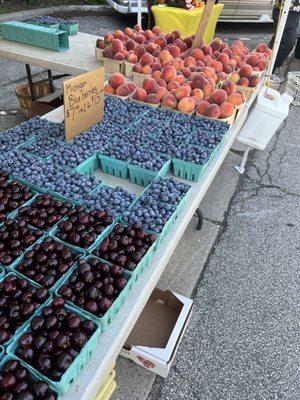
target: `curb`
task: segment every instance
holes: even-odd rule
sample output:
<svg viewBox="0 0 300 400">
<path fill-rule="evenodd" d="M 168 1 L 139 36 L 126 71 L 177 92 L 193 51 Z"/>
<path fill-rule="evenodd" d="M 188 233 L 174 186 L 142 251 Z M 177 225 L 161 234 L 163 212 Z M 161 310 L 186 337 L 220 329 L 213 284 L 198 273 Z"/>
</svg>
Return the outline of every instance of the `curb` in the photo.
<svg viewBox="0 0 300 400">
<path fill-rule="evenodd" d="M 35 17 L 41 15 L 52 14 L 56 12 L 67 12 L 71 11 L 90 12 L 92 11 L 101 13 L 104 15 L 110 15 L 115 13 L 115 10 L 111 6 L 107 5 L 94 5 L 96 6 L 90 5 L 62 5 L 58 6 L 39 8 L 33 9 L 4 14 L 0 15 L 0 22 L 4 22 L 10 20 L 22 20 Z"/>
</svg>

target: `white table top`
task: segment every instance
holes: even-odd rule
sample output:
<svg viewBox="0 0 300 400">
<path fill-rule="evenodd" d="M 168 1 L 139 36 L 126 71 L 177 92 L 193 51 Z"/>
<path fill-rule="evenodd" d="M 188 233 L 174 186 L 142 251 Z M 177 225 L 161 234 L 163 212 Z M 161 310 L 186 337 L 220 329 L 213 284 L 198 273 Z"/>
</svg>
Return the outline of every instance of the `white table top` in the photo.
<svg viewBox="0 0 300 400">
<path fill-rule="evenodd" d="M 247 116 L 250 105 L 249 103 L 241 110 L 237 119 L 224 140 L 219 152 L 198 183 L 187 181 L 192 187 L 189 201 L 160 246 L 154 254 L 151 263 L 131 290 L 128 295 L 122 307 L 109 326 L 106 332 L 100 335 L 97 349 L 83 369 L 80 376 L 74 381 L 69 390 L 62 398 L 62 400 L 93 400 L 100 388 L 106 375 L 109 371 L 113 362 L 115 361 L 121 349 L 157 283 L 178 243 L 195 212 L 218 171 L 237 136 Z M 62 107 L 43 117 L 56 122 L 62 121 L 63 117 Z M 262 85 L 260 85 L 252 99 L 253 102 Z M 124 188 L 126 186 L 126 180 L 122 180 Z"/>
<path fill-rule="evenodd" d="M 37 66 L 48 69 L 54 69 L 60 72 L 76 75 L 95 70 L 103 65 L 95 60 L 95 46 L 98 36 L 79 32 L 77 35 L 69 36 L 69 50 L 61 52 L 53 51 L 20 43 L 6 40 L 0 38 L 0 58 L 4 58 L 14 60 L 20 62 Z"/>
</svg>

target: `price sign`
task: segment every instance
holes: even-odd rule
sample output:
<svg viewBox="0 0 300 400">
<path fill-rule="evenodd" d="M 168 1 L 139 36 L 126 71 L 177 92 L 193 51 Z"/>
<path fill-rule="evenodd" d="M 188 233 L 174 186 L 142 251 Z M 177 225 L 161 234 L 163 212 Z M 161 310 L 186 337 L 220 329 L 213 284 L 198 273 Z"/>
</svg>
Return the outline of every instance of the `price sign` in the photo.
<svg viewBox="0 0 300 400">
<path fill-rule="evenodd" d="M 66 140 L 67 142 L 79 134 L 85 131 L 99 122 L 103 118 L 104 104 L 104 68 L 100 68 L 88 73 L 63 81 L 64 109 Z"/>
</svg>

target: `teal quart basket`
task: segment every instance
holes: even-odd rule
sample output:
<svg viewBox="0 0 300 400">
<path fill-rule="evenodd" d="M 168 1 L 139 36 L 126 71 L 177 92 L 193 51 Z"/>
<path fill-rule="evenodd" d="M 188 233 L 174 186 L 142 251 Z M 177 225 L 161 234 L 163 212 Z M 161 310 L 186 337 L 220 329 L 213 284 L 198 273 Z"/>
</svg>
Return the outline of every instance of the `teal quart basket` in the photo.
<svg viewBox="0 0 300 400">
<path fill-rule="evenodd" d="M 22 367 L 26 369 L 30 376 L 30 381 L 34 382 L 38 382 L 42 381 L 40 377 L 33 369 L 29 369 L 23 360 L 18 359 L 16 356 L 12 355 L 4 355 L 6 353 L 3 353 L 3 359 L 1 361 L 1 347 L 0 350 L 0 371 L 8 361 L 16 360 L 17 361 L 22 365 Z M 56 389 L 50 386 L 52 385 L 49 385 L 49 389 L 52 390 L 57 397 L 56 396 L 56 400 L 60 400 L 61 399 L 61 395 L 55 390 Z"/>
<path fill-rule="evenodd" d="M 87 342 L 73 362 L 67 370 L 63 375 L 60 381 L 54 381 L 40 373 L 39 371 L 29 364 L 22 360 L 25 366 L 39 378 L 47 383 L 59 393 L 62 395 L 67 392 L 69 388 L 72 383 L 80 374 L 83 368 L 93 353 L 96 349 L 98 344 L 99 335 L 101 334 L 101 328 L 99 324 L 94 318 L 93 321 L 96 326 L 96 330 Z M 30 322 L 23 328 L 22 332 L 15 336 L 13 342 L 8 346 L 7 351 L 8 354 L 17 358 L 14 353 L 18 345 L 18 341 L 21 335 L 26 332 L 30 331 Z M 77 315 L 83 320 L 92 320 L 89 318 L 78 307 L 74 307 L 67 303 L 64 307 L 68 312 L 71 312 Z M 45 305 L 48 305 L 52 302 L 50 301 Z"/>
<path fill-rule="evenodd" d="M 77 35 L 79 27 L 79 23 L 69 24 L 60 23 L 59 25 L 59 29 L 62 31 L 67 32 L 68 36 L 72 36 Z"/>
<path fill-rule="evenodd" d="M 195 182 L 199 182 L 207 167 L 209 163 L 209 159 L 206 164 L 203 165 L 190 162 L 181 160 L 176 158 L 172 158 L 173 170 L 173 174 L 176 178 L 177 177 Z"/>
<path fill-rule="evenodd" d="M 82 175 L 93 175 L 94 171 L 99 168 L 100 168 L 100 160 L 97 153 L 90 157 L 89 158 L 78 165 L 75 170 L 76 172 Z"/>
<path fill-rule="evenodd" d="M 128 176 L 128 172 L 127 163 L 124 161 L 118 160 L 109 156 L 103 155 L 100 154 L 99 156 L 103 172 L 117 177 L 120 178 L 126 179 Z"/>
<path fill-rule="evenodd" d="M 153 180 L 159 176 L 163 176 L 167 174 L 169 172 L 171 164 L 171 160 L 168 160 L 159 171 L 152 171 L 129 163 L 127 164 L 129 172 L 130 180 L 130 181 L 134 183 L 145 187 L 149 185 Z"/>
<path fill-rule="evenodd" d="M 131 274 L 125 271 L 124 275 L 127 281 L 127 284 L 114 301 L 111 306 L 108 310 L 103 317 L 99 317 L 87 311 L 73 303 L 68 300 L 65 301 L 76 309 L 80 310 L 88 318 L 99 323 L 101 327 L 101 331 L 104 332 L 106 331 L 109 325 L 115 316 L 119 311 L 125 300 L 133 284 Z M 64 279 L 60 286 L 67 285 L 72 274 L 76 270 L 77 266 L 75 266 L 72 271 L 67 274 Z M 89 255 L 83 259 L 98 258 L 93 256 Z M 59 293 L 59 288 L 57 288 L 56 293 L 57 296 L 61 296 Z M 111 267 L 112 265 L 103 260 L 99 260 L 105 263 Z"/>
</svg>

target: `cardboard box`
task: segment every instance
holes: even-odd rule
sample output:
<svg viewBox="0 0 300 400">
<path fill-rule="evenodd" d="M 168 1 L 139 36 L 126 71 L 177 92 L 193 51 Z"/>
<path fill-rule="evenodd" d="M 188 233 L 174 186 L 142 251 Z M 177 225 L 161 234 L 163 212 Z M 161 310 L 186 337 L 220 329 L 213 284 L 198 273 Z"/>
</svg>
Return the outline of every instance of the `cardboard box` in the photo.
<svg viewBox="0 0 300 400">
<path fill-rule="evenodd" d="M 165 378 L 167 377 L 175 357 L 175 354 L 187 326 L 192 311 L 193 301 L 185 297 L 170 291 L 162 291 L 156 288 L 153 292 L 137 322 L 120 353 L 123 356 L 132 360 L 139 365 Z"/>
</svg>

